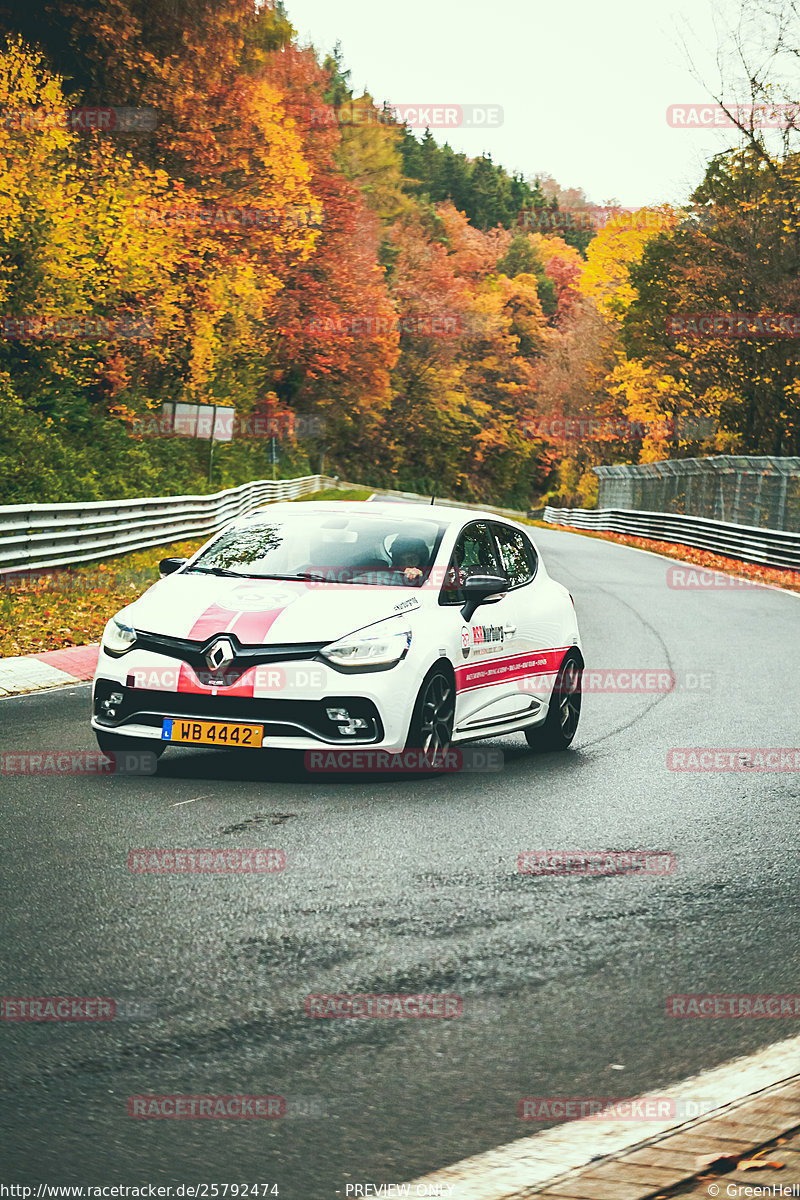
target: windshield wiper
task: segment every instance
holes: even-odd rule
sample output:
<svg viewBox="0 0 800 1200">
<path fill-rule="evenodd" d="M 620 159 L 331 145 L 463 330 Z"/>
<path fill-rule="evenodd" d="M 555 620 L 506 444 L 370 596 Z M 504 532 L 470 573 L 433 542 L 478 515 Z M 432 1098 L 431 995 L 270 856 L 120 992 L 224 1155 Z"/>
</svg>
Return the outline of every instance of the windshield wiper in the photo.
<svg viewBox="0 0 800 1200">
<path fill-rule="evenodd" d="M 220 576 L 240 578 L 247 578 L 239 572 L 220 567 L 211 567 L 193 566 L 188 568 L 186 572 L 200 572 Z"/>
<path fill-rule="evenodd" d="M 300 572 L 293 574 L 286 574 L 268 573 L 248 575 L 249 578 L 282 580 L 289 581 L 296 580 L 305 581 L 309 580 L 318 581 L 325 581 L 325 576 L 316 573 L 306 572 Z"/>
<path fill-rule="evenodd" d="M 219 567 L 210 567 L 194 566 L 187 569 L 219 576 L 232 577 L 243 579 L 260 579 L 290 581 L 326 581 L 326 577 L 322 574 L 307 572 L 303 572 L 292 574 L 266 573 L 254 573 L 234 571 Z"/>
</svg>

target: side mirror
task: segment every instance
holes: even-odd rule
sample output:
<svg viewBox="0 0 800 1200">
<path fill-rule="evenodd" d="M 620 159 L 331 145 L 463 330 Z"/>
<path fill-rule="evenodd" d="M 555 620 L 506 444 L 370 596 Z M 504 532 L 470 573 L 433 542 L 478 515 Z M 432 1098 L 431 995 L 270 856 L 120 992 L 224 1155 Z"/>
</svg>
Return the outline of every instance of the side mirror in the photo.
<svg viewBox="0 0 800 1200">
<path fill-rule="evenodd" d="M 507 579 L 498 576 L 488 575 L 475 575 L 466 579 L 463 588 L 465 602 L 461 610 L 461 614 L 464 620 L 468 621 L 480 605 L 499 601 L 504 593 L 508 591 L 509 585 Z"/>
<path fill-rule="evenodd" d="M 174 573 L 180 569 L 189 560 L 186 558 L 168 557 L 160 561 L 159 566 L 159 570 L 160 578 L 163 578 Z"/>
</svg>

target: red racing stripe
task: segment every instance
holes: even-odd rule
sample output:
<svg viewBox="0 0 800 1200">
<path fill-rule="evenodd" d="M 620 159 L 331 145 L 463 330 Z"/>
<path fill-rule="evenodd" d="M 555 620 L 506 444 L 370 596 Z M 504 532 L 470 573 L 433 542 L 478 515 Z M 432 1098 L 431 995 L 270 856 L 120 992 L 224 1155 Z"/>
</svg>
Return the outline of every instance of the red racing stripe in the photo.
<svg viewBox="0 0 800 1200">
<path fill-rule="evenodd" d="M 214 603 L 197 619 L 187 636 L 190 640 L 204 641 L 215 634 L 230 632 L 230 627 L 240 615 L 236 610 L 231 610 Z"/>
<path fill-rule="evenodd" d="M 287 605 L 267 611 L 254 611 L 242 612 L 237 618 L 233 626 L 227 631 L 234 633 L 243 645 L 258 645 L 264 641 L 269 630 L 276 620 L 285 610 Z"/>
<path fill-rule="evenodd" d="M 203 641 L 216 634 L 234 633 L 243 645 L 256 645 L 263 642 L 273 623 L 285 611 L 286 605 L 269 610 L 246 611 L 229 609 L 214 603 L 198 618 L 187 636 L 192 640 Z"/>
<path fill-rule="evenodd" d="M 177 691 L 181 693 L 200 694 L 222 694 L 227 697 L 245 697 L 252 698 L 254 693 L 255 674 L 259 667 L 252 667 L 233 683 L 226 687 L 221 685 L 216 686 L 202 684 L 188 664 L 182 663 L 178 679 Z"/>
<path fill-rule="evenodd" d="M 215 603 L 208 608 L 196 621 L 188 636 L 193 640 L 203 641 L 216 634 L 233 633 L 243 645 L 256 645 L 263 643 L 271 627 L 287 606 L 261 611 L 239 611 L 227 609 Z M 226 687 L 201 684 L 193 670 L 186 664 L 182 664 L 177 685 L 177 692 L 200 694 L 221 694 L 237 697 L 253 697 L 256 667 L 251 668 L 234 683 Z"/>
<path fill-rule="evenodd" d="M 557 673 L 566 652 L 572 647 L 560 647 L 527 654 L 520 654 L 497 658 L 484 659 L 456 667 L 455 671 L 457 691 L 464 691 L 510 681 L 532 675 Z"/>
</svg>

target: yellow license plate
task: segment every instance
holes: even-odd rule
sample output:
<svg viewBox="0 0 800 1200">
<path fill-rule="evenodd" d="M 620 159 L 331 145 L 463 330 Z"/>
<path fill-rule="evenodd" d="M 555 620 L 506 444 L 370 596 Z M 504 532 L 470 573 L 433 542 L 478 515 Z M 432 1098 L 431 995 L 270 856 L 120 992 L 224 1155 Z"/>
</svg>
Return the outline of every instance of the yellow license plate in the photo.
<svg viewBox="0 0 800 1200">
<path fill-rule="evenodd" d="M 263 738 L 263 726 L 247 724 L 200 721 L 164 718 L 162 728 L 162 740 L 173 742 L 241 748 L 253 748 L 262 746 Z"/>
</svg>

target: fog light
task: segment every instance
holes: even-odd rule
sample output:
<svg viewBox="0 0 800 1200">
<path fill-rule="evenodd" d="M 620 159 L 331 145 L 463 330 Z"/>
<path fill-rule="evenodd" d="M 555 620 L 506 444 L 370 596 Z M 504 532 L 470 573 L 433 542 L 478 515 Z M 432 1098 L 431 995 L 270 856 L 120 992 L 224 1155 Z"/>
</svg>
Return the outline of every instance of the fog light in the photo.
<svg viewBox="0 0 800 1200">
<path fill-rule="evenodd" d="M 367 730 L 369 726 L 367 721 L 361 718 L 353 718 L 345 708 L 327 708 L 326 713 L 330 720 L 338 725 L 340 735 L 352 735 L 361 730 Z"/>
<path fill-rule="evenodd" d="M 112 692 L 106 700 L 102 701 L 100 706 L 104 715 L 110 718 L 116 717 L 116 707 L 123 702 L 124 696 L 122 692 Z"/>
</svg>

